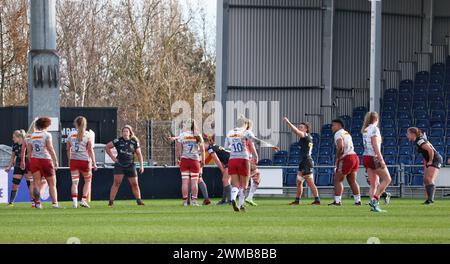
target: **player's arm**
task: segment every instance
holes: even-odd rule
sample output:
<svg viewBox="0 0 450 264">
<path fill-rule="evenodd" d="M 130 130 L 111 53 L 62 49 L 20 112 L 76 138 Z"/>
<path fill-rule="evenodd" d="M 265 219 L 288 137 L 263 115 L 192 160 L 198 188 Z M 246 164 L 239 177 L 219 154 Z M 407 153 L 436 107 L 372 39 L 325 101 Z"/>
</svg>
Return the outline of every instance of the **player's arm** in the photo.
<svg viewBox="0 0 450 264">
<path fill-rule="evenodd" d="M 69 162 L 71 158 L 71 144 L 70 140 L 67 140 L 66 147 L 67 145 L 66 149 L 67 149 L 66 151 Z"/>
<path fill-rule="evenodd" d="M 140 165 L 140 174 L 143 174 L 144 170 L 143 158 L 142 154 L 141 149 L 139 146 L 136 150 L 136 153 L 138 157 Z"/>
<path fill-rule="evenodd" d="M 14 162 L 15 158 L 16 157 L 15 152 L 12 152 L 8 167 L 4 170 L 7 172 L 9 172 L 12 167 L 14 166 Z"/>
<path fill-rule="evenodd" d="M 210 153 L 210 155 L 222 173 L 224 173 L 225 169 L 224 166 L 220 160 L 215 152 L 211 152 L 213 153 Z"/>
<path fill-rule="evenodd" d="M 432 164 L 434 157 L 434 152 L 430 145 L 426 143 L 427 144 L 423 144 L 422 143 L 421 148 L 428 152 L 429 160 L 427 162 L 427 166 L 433 165 Z"/>
<path fill-rule="evenodd" d="M 87 147 L 87 149 L 88 155 L 92 163 L 93 167 L 93 168 L 96 172 L 97 169 L 96 160 L 94 151 L 92 141 L 89 140 L 86 147 Z"/>
<path fill-rule="evenodd" d="M 52 159 L 56 170 L 59 166 L 55 150 L 54 149 L 53 145 L 51 141 L 51 137 L 50 139 L 46 140 L 46 146 L 49 153 Z"/>
<path fill-rule="evenodd" d="M 181 157 L 182 149 L 183 147 L 181 143 L 177 141 L 176 144 L 176 149 L 175 154 L 176 162 L 177 166 L 181 161 Z"/>
<path fill-rule="evenodd" d="M 338 138 L 336 141 L 336 159 L 337 161 L 341 159 L 343 155 L 344 151 L 343 152 L 344 148 L 343 140 L 342 138 Z"/>
<path fill-rule="evenodd" d="M 112 149 L 116 146 L 114 146 L 113 142 L 109 142 L 107 145 L 106 143 L 105 150 L 107 154 L 111 159 L 112 161 L 116 163 L 118 162 L 117 157 L 114 156 L 112 152 Z"/>
<path fill-rule="evenodd" d="M 204 143 L 203 139 L 201 135 L 199 135 L 198 138 L 198 142 L 200 145 L 201 160 L 200 161 L 201 167 L 204 167 L 205 163 L 205 150 L 204 146 L 203 142 Z"/>
<path fill-rule="evenodd" d="M 251 154 L 252 152 L 253 159 L 255 162 L 257 164 L 259 160 L 259 157 L 253 142 L 251 141 L 250 140 L 249 147 Z"/>
<path fill-rule="evenodd" d="M 25 140 L 24 140 L 22 144 L 21 151 L 21 159 L 20 168 L 23 170 L 25 170 L 25 160 L 26 156 L 27 144 Z"/>
<path fill-rule="evenodd" d="M 305 137 L 305 133 L 301 131 L 291 123 L 287 117 L 284 117 L 284 121 L 285 121 L 292 131 L 294 133 L 301 138 L 304 138 Z"/>
<path fill-rule="evenodd" d="M 379 140 L 377 135 L 375 135 L 371 137 L 371 143 L 373 147 L 375 154 L 381 165 L 381 168 L 385 168 L 386 166 L 385 162 L 384 161 L 383 157 L 379 148 L 378 141 Z"/>
<path fill-rule="evenodd" d="M 31 161 L 32 155 L 32 144 L 28 143 L 27 144 L 27 154 L 29 161 Z"/>
<path fill-rule="evenodd" d="M 259 144 L 263 144 L 268 146 L 272 148 L 274 151 L 278 151 L 279 149 L 278 147 L 261 139 L 257 138 L 253 133 L 249 133 L 249 138 L 253 140 L 254 142 L 258 142 Z"/>
</svg>

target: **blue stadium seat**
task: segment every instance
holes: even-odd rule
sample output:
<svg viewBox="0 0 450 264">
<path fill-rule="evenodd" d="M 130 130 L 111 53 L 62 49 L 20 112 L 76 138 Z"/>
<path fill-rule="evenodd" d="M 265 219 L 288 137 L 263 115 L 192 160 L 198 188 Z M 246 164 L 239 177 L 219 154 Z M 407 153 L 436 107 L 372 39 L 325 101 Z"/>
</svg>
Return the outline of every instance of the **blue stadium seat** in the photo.
<svg viewBox="0 0 450 264">
<path fill-rule="evenodd" d="M 428 115 L 427 111 L 423 110 L 415 110 L 414 113 L 414 118 L 417 119 L 428 119 Z"/>
<path fill-rule="evenodd" d="M 394 111 L 383 111 L 381 115 L 382 119 L 394 119 L 395 117 L 396 116 Z"/>
<path fill-rule="evenodd" d="M 390 102 L 396 103 L 397 101 L 397 97 L 395 95 L 385 94 L 385 96 L 383 98 L 383 103 Z"/>
<path fill-rule="evenodd" d="M 271 166 L 272 164 L 272 160 L 268 159 L 263 159 L 258 161 L 258 166 Z"/>
<path fill-rule="evenodd" d="M 437 152 L 443 157 L 447 156 L 446 155 L 445 147 L 443 146 L 434 146 Z M 444 162 L 446 163 L 445 160 Z"/>
<path fill-rule="evenodd" d="M 398 95 L 398 99 L 399 103 L 402 102 L 411 102 L 412 100 L 412 95 L 409 93 L 403 93 Z"/>
<path fill-rule="evenodd" d="M 345 128 L 349 128 L 351 124 L 351 117 L 347 115 L 342 115 L 344 116 L 339 116 L 340 119 L 344 122 Z"/>
<path fill-rule="evenodd" d="M 411 112 L 409 111 L 398 111 L 397 113 L 397 117 L 400 119 L 412 119 Z"/>
<path fill-rule="evenodd" d="M 321 129 L 321 131 L 327 130 L 331 130 L 331 124 L 324 124 Z"/>
<path fill-rule="evenodd" d="M 383 139 L 383 145 L 387 147 L 393 147 L 397 146 L 397 142 L 396 138 L 392 137 L 387 137 Z M 354 144 L 356 145 L 356 143 L 354 140 Z M 362 139 L 361 142 L 362 144 Z"/>
<path fill-rule="evenodd" d="M 299 150 L 299 143 L 297 142 L 295 142 L 291 144 L 289 148 L 291 152 L 295 150 Z"/>
<path fill-rule="evenodd" d="M 388 170 L 391 176 L 391 185 L 395 185 L 394 186 L 398 185 L 398 171 L 397 167 L 388 167 Z"/>
<path fill-rule="evenodd" d="M 429 123 L 427 119 L 420 119 L 416 120 L 416 127 L 423 129 L 421 128 L 427 128 L 429 127 Z"/>
<path fill-rule="evenodd" d="M 409 165 L 413 164 L 412 156 L 410 155 L 399 155 L 398 162 L 400 164 Z"/>
<path fill-rule="evenodd" d="M 275 154 L 274 152 L 274 158 L 277 157 L 286 157 L 288 156 L 288 152 L 284 150 L 279 150 L 281 151 L 277 151 Z"/>
<path fill-rule="evenodd" d="M 400 82 L 400 86 L 405 85 L 413 86 L 413 81 L 408 79 L 404 79 L 406 80 L 401 80 Z"/>
<path fill-rule="evenodd" d="M 414 161 L 414 165 L 423 165 L 423 158 L 419 153 L 417 156 L 416 154 Z"/>
<path fill-rule="evenodd" d="M 426 101 L 426 96 L 424 95 L 428 92 L 427 85 L 428 84 L 416 84 L 414 88 L 414 96 L 413 100 L 415 101 L 418 100 L 422 100 L 423 99 L 419 99 L 423 96 L 425 99 Z"/>
<path fill-rule="evenodd" d="M 397 134 L 394 128 L 383 128 L 381 132 L 383 137 L 397 137 Z"/>
<path fill-rule="evenodd" d="M 331 185 L 331 180 L 333 173 L 333 169 L 325 168 L 319 168 L 317 174 L 318 174 L 316 178 L 316 185 L 321 186 L 327 186 Z"/>
<path fill-rule="evenodd" d="M 427 105 L 426 101 L 414 101 L 413 104 L 413 109 L 416 110 L 423 110 L 423 111 L 427 110 Z"/>
<path fill-rule="evenodd" d="M 443 63 L 435 63 L 431 66 L 430 71 L 431 73 L 442 72 L 444 72 L 445 68 L 445 64 Z"/>
<path fill-rule="evenodd" d="M 443 75 L 439 74 L 434 74 L 430 76 L 430 84 L 443 84 L 444 80 L 444 79 Z"/>
<path fill-rule="evenodd" d="M 313 133 L 309 134 L 313 137 L 313 141 L 315 139 L 319 139 L 320 138 L 320 134 L 316 133 Z M 296 142 L 297 144 L 299 143 L 297 142 Z"/>
<path fill-rule="evenodd" d="M 446 138 L 447 146 L 450 147 L 450 134 L 447 134 L 447 140 Z M 450 133 L 449 131 L 448 133 Z"/>
<path fill-rule="evenodd" d="M 430 93 L 428 96 L 428 101 L 430 106 L 436 102 L 440 102 L 444 103 L 445 101 L 445 97 L 440 93 Z"/>
<path fill-rule="evenodd" d="M 331 130 L 325 130 L 321 132 L 321 139 L 326 138 L 327 138 L 331 137 L 333 133 L 332 132 Z"/>
<path fill-rule="evenodd" d="M 273 158 L 273 166 L 285 166 L 287 162 L 287 157 L 280 156 Z"/>
<path fill-rule="evenodd" d="M 362 138 L 362 134 L 360 129 L 352 129 L 351 132 L 352 137 L 355 138 Z"/>
<path fill-rule="evenodd" d="M 438 93 L 443 94 L 444 92 L 444 90 L 442 84 L 430 84 L 429 91 L 431 93 Z"/>
<path fill-rule="evenodd" d="M 300 154 L 300 150 L 297 146 L 297 148 L 291 149 L 289 153 L 289 157 L 298 157 Z"/>
<path fill-rule="evenodd" d="M 413 176 L 411 178 L 410 185 L 413 186 L 423 186 L 423 174 L 413 174 Z"/>
<path fill-rule="evenodd" d="M 363 123 L 363 119 L 359 119 L 353 118 L 351 122 L 351 127 L 354 128 L 361 128 L 361 127 Z"/>
<path fill-rule="evenodd" d="M 439 110 L 446 109 L 445 106 L 444 102 L 436 101 L 438 102 L 432 102 L 434 103 L 430 104 L 430 110 Z"/>
<path fill-rule="evenodd" d="M 415 84 L 427 84 L 429 79 L 429 72 L 425 71 L 420 71 L 422 72 L 417 72 L 415 76 Z"/>
<path fill-rule="evenodd" d="M 409 102 L 399 102 L 398 105 L 397 109 L 399 110 L 397 111 L 411 111 L 411 103 Z"/>
<path fill-rule="evenodd" d="M 430 132 L 430 137 L 443 137 L 444 135 L 444 130 L 441 128 L 432 128 Z"/>
<path fill-rule="evenodd" d="M 385 147 L 383 150 L 383 155 L 397 155 L 397 148 L 395 147 Z"/>
<path fill-rule="evenodd" d="M 395 127 L 395 123 L 394 120 L 390 119 L 385 119 L 387 120 L 382 120 L 381 128 L 382 127 L 384 129 L 389 128 L 393 128 Z"/>
<path fill-rule="evenodd" d="M 445 122 L 446 118 L 446 111 L 441 109 L 442 110 L 435 110 L 431 111 L 431 116 L 432 118 L 436 118 L 442 121 L 443 122 Z"/>
<path fill-rule="evenodd" d="M 431 127 L 434 128 L 442 128 L 442 129 L 444 128 L 444 124 L 440 121 L 436 122 L 431 123 Z"/>
<path fill-rule="evenodd" d="M 412 143 L 405 137 L 404 136 L 406 135 L 403 135 L 403 137 L 400 137 L 398 143 L 399 146 L 402 147 L 406 146 L 408 147 L 412 146 Z"/>
<path fill-rule="evenodd" d="M 293 157 L 289 158 L 288 162 L 288 166 L 295 166 L 299 165 L 300 161 L 299 157 Z"/>
<path fill-rule="evenodd" d="M 408 119 L 399 119 L 398 122 L 398 128 L 408 128 L 412 126 L 412 121 Z"/>
<path fill-rule="evenodd" d="M 394 155 L 388 155 L 384 156 L 385 163 L 388 165 L 396 165 L 397 161 L 396 163 L 396 157 L 398 156 Z"/>
<path fill-rule="evenodd" d="M 363 154 L 364 150 L 362 146 L 354 146 L 354 148 L 355 152 L 359 155 L 357 156 L 361 156 Z"/>
<path fill-rule="evenodd" d="M 432 145 L 437 149 L 438 146 L 444 146 L 444 139 L 440 137 L 430 137 L 429 140 Z"/>
<path fill-rule="evenodd" d="M 320 143 L 320 147 L 329 147 L 333 146 L 333 139 L 330 137 L 326 137 L 328 138 L 322 138 Z"/>
<path fill-rule="evenodd" d="M 333 162 L 330 156 L 319 156 L 318 161 L 319 165 L 333 165 Z"/>
<path fill-rule="evenodd" d="M 410 156 L 414 153 L 412 148 L 408 146 L 402 146 L 404 147 L 400 147 L 399 150 L 398 154 L 401 155 L 405 155 Z"/>
<path fill-rule="evenodd" d="M 286 186 L 287 186 L 291 187 L 296 186 L 297 182 L 296 184 L 297 177 L 297 173 L 288 173 L 286 179 Z"/>
<path fill-rule="evenodd" d="M 383 105 L 383 111 L 396 111 L 397 106 L 396 103 L 390 102 L 385 102 Z M 353 116 L 354 119 L 358 117 Z M 362 118 L 358 118 L 362 120 L 363 120 L 363 116 Z"/>
<path fill-rule="evenodd" d="M 322 147 L 322 145 L 319 149 L 319 156 L 324 156 L 331 155 L 332 153 L 332 148 L 329 146 Z"/>
<path fill-rule="evenodd" d="M 362 146 L 363 144 L 363 139 L 358 137 L 356 138 L 352 138 L 353 140 L 354 146 Z"/>
</svg>

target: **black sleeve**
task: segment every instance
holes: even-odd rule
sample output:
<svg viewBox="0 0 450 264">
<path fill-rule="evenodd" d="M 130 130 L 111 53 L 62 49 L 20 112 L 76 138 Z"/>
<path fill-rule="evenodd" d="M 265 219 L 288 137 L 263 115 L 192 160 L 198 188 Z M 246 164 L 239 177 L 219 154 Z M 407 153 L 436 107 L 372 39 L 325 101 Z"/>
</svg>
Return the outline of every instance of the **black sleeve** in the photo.
<svg viewBox="0 0 450 264">
<path fill-rule="evenodd" d="M 117 149 L 119 141 L 119 139 L 114 139 L 112 142 L 115 148 Z"/>
</svg>

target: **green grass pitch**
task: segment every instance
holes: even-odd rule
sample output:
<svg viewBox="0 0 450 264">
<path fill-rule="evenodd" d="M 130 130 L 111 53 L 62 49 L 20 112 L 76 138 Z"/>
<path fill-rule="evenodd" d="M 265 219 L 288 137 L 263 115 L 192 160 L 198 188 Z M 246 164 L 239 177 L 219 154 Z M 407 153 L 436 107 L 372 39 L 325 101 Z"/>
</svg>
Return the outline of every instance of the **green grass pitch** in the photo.
<svg viewBox="0 0 450 264">
<path fill-rule="evenodd" d="M 61 203 L 68 208 L 59 210 L 51 209 L 48 203 L 43 210 L 31 209 L 29 204 L 17 204 L 12 208 L 0 204 L 0 243 L 65 243 L 69 237 L 78 237 L 82 243 L 366 243 L 369 237 L 378 237 L 382 243 L 450 243 L 450 200 L 439 200 L 432 206 L 421 205 L 422 200 L 393 199 L 390 205 L 382 207 L 387 213 L 371 213 L 368 206 L 355 207 L 351 200 L 344 200 L 343 207 L 330 207 L 326 205 L 329 199 L 324 199 L 321 206 L 311 206 L 309 200 L 305 200 L 302 206 L 288 206 L 289 199 L 257 199 L 259 207 L 248 207 L 247 213 L 234 213 L 231 207 L 223 206 L 181 207 L 181 200 L 147 200 L 145 208 L 136 206 L 134 201 L 117 201 L 114 208 L 108 208 L 106 202 L 93 202 L 90 209 L 71 209 L 71 203 Z"/>
</svg>

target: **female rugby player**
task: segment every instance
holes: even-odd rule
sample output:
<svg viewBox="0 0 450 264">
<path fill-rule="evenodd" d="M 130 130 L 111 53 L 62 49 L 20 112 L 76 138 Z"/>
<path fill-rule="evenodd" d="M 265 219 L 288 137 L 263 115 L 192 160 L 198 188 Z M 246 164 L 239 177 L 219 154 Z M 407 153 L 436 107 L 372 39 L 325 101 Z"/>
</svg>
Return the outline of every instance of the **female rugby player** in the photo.
<svg viewBox="0 0 450 264">
<path fill-rule="evenodd" d="M 24 130 L 17 130 L 13 132 L 13 141 L 11 159 L 8 167 L 4 170 L 8 173 L 12 168 L 14 169 L 13 173 L 12 186 L 10 196 L 9 205 L 11 208 L 14 204 L 21 181 L 25 175 L 26 176 L 26 180 L 30 195 L 33 207 L 33 203 L 34 205 L 32 182 L 30 175 L 25 167 L 21 168 L 22 159 L 22 155 L 26 155 L 26 151 L 21 151 L 26 149 L 26 143 L 25 138 L 26 134 Z M 28 162 L 26 159 L 24 162 Z"/>
<path fill-rule="evenodd" d="M 197 132 L 197 128 L 194 119 L 189 119 L 183 123 L 183 130 L 177 138 L 176 151 L 177 162 L 180 168 L 182 180 L 182 190 L 183 206 L 188 206 L 189 186 L 189 180 L 190 182 L 192 196 L 192 200 L 190 204 L 193 206 L 200 206 L 197 201 L 198 193 L 198 185 L 199 175 L 204 165 L 205 160 L 205 156 L 202 136 Z"/>
<path fill-rule="evenodd" d="M 251 154 L 249 152 L 250 156 L 250 174 L 251 182 L 249 191 L 247 197 L 245 201 L 248 204 L 252 206 L 257 206 L 253 199 L 255 193 L 261 181 L 261 176 L 259 171 L 257 167 L 257 161 L 253 158 Z M 253 137 L 251 138 L 254 142 L 258 142 L 266 145 L 266 146 L 270 146 L 274 151 L 278 151 L 280 149 L 279 148 L 254 136 L 254 134 L 252 130 L 253 128 L 253 121 L 249 119 L 247 121 L 247 130 L 251 132 L 249 135 Z M 248 144 L 252 141 L 247 141 L 247 145 Z M 250 149 L 249 145 L 247 149 Z"/>
<path fill-rule="evenodd" d="M 331 129 L 334 134 L 334 138 L 336 149 L 336 166 L 334 178 L 335 192 L 335 200 L 329 205 L 340 206 L 344 189 L 343 182 L 346 177 L 353 194 L 355 205 L 360 207 L 361 203 L 360 188 L 356 180 L 356 177 L 359 166 L 359 158 L 355 152 L 352 137 L 344 128 L 344 122 L 339 119 L 333 120 Z"/>
<path fill-rule="evenodd" d="M 438 176 L 439 170 L 442 166 L 443 162 L 443 158 L 436 150 L 433 146 L 423 135 L 422 131 L 415 127 L 410 127 L 407 131 L 407 137 L 410 141 L 414 142 L 417 147 L 417 151 L 423 156 L 424 160 L 424 183 L 427 195 L 426 200 L 424 203 L 425 205 L 429 205 L 434 203 L 434 199 L 436 187 L 435 186 L 435 182 Z"/>
<path fill-rule="evenodd" d="M 374 212 L 383 212 L 379 206 L 379 201 L 381 194 L 383 194 L 391 181 L 391 177 L 381 153 L 381 140 L 382 142 L 380 131 L 378 127 L 379 117 L 377 112 L 368 112 L 365 116 L 362 131 L 364 148 L 363 159 L 363 164 L 366 169 L 370 183 L 370 194 L 372 194 L 369 204 Z"/>
<path fill-rule="evenodd" d="M 78 208 L 78 187 L 80 175 L 84 176 L 84 182 L 82 199 L 80 205 L 81 207 L 90 208 L 90 207 L 87 201 L 89 193 L 91 189 L 92 173 L 92 168 L 97 171 L 97 169 L 93 147 L 93 140 L 89 131 L 86 131 L 87 125 L 87 120 L 85 117 L 79 116 L 74 121 L 75 130 L 69 136 L 67 142 L 67 152 L 72 180 L 72 185 L 71 189 L 73 204 L 73 208 Z"/>
<path fill-rule="evenodd" d="M 51 134 L 47 132 L 48 129 L 51 124 L 50 118 L 46 117 L 41 117 L 36 120 L 35 125 L 35 129 L 27 143 L 27 152 L 30 163 L 30 169 L 33 175 L 34 183 L 34 188 L 33 192 L 35 200 L 36 208 L 43 209 L 40 200 L 40 196 L 42 188 L 42 178 L 45 178 L 49 187 L 49 191 L 52 201 L 52 208 L 59 208 L 56 185 L 56 175 L 55 171 L 58 167 L 58 161 L 53 147 Z"/>
<path fill-rule="evenodd" d="M 244 202 L 245 204 L 245 190 L 247 189 L 250 175 L 250 163 L 249 161 L 250 157 L 249 153 L 251 153 L 252 157 L 257 164 L 258 160 L 258 155 L 252 141 L 251 141 L 254 136 L 251 131 L 247 130 L 248 121 L 244 116 L 240 116 L 237 121 L 237 127 L 234 129 L 228 132 L 225 141 L 225 148 L 231 150 L 228 171 L 231 178 L 232 185 L 231 200 L 233 208 L 236 212 L 245 211 Z M 237 205 L 236 200 L 239 194 L 239 202 Z"/>
<path fill-rule="evenodd" d="M 214 162 L 218 167 L 222 174 L 223 193 L 221 201 L 218 202 L 217 205 L 227 205 L 231 203 L 231 185 L 230 178 L 228 172 L 228 163 L 230 155 L 230 152 L 226 150 L 222 147 L 215 144 L 214 140 L 214 136 L 209 137 L 205 134 L 203 138 L 204 140 L 204 147 L 209 154 L 212 158 Z"/>
<path fill-rule="evenodd" d="M 310 134 L 310 125 L 305 122 L 300 123 L 300 124 L 297 128 L 291 123 L 287 117 L 285 117 L 284 120 L 288 125 L 293 132 L 299 137 L 300 153 L 300 160 L 299 169 L 297 177 L 297 191 L 296 198 L 294 202 L 290 203 L 290 205 L 299 205 L 302 196 L 303 190 L 303 183 L 305 179 L 314 196 L 314 201 L 311 205 L 320 205 L 320 201 L 319 194 L 318 190 L 314 182 L 313 172 L 314 164 L 313 160 L 311 156 L 313 145 L 313 140 Z"/>
<path fill-rule="evenodd" d="M 135 153 L 138 157 L 140 165 L 140 174 L 143 174 L 144 170 L 143 162 L 143 158 L 138 138 L 134 134 L 132 127 L 127 125 L 122 128 L 122 136 L 108 143 L 105 147 L 105 151 L 114 162 L 114 181 L 110 193 L 109 207 L 114 207 L 114 201 L 124 176 L 128 178 L 134 196 L 135 196 L 137 205 L 142 206 L 146 205 L 142 200 L 138 181 L 138 177 L 134 160 Z M 117 152 L 117 156 L 113 156 L 112 149 L 115 148 Z"/>
</svg>

